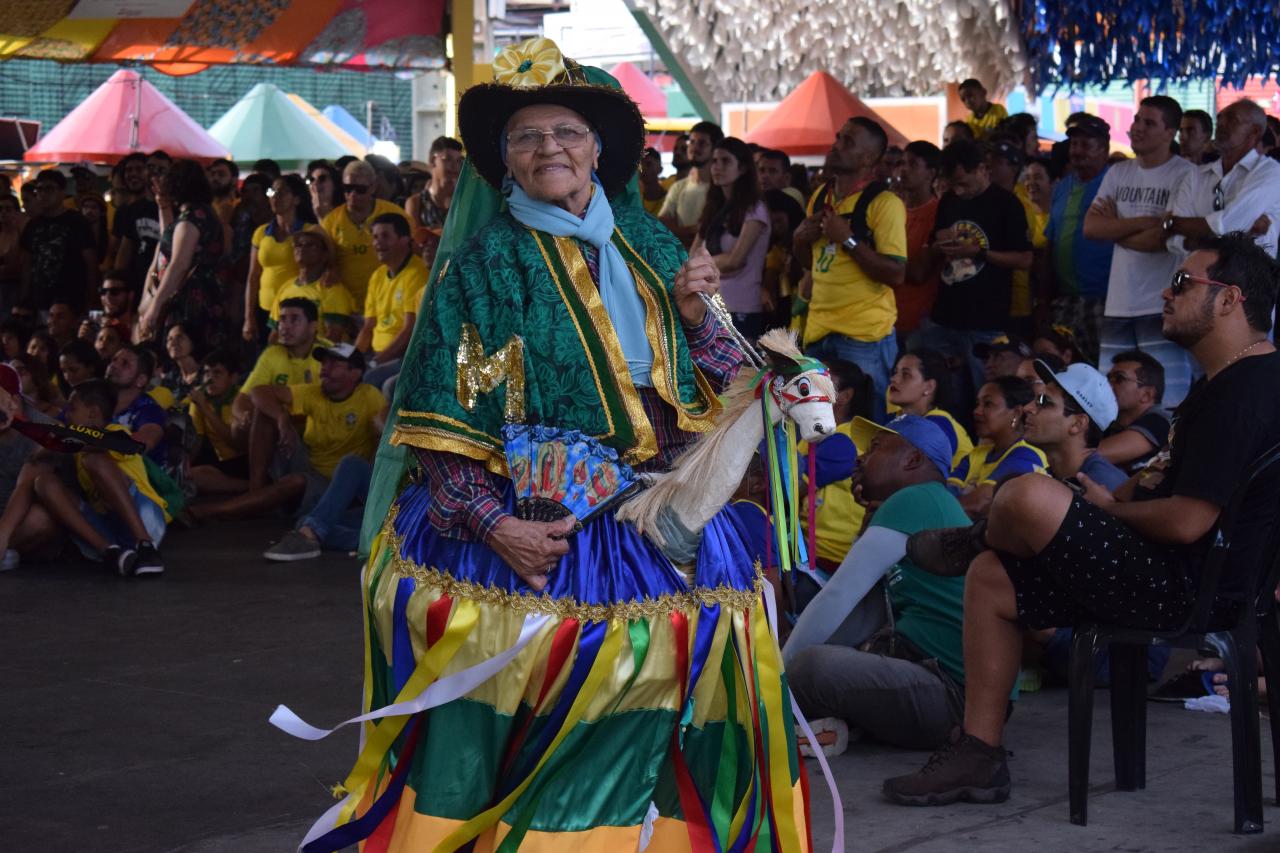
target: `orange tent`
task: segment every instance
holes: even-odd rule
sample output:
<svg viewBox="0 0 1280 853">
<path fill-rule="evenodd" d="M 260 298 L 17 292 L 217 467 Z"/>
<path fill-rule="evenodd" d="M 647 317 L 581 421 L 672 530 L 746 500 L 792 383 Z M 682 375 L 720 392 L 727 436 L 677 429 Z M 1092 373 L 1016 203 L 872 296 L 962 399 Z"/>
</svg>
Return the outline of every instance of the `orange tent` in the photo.
<svg viewBox="0 0 1280 853">
<path fill-rule="evenodd" d="M 907 138 L 828 73 L 819 71 L 812 74 L 792 92 L 754 129 L 745 136 L 745 141 L 783 151 L 790 155 L 821 155 L 828 151 L 837 131 L 850 117 L 863 116 L 875 120 L 885 129 L 890 145 L 904 146 L 909 142 Z"/>
</svg>

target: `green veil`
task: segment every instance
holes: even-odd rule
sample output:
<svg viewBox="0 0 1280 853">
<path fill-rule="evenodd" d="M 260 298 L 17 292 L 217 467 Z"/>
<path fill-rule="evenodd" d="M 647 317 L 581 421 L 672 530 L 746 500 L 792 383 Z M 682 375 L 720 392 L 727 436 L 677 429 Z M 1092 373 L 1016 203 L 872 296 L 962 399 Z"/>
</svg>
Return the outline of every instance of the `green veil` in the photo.
<svg viewBox="0 0 1280 853">
<path fill-rule="evenodd" d="M 501 194 L 481 177 L 468 160 L 464 165 L 451 202 L 429 281 L 433 284 L 450 257 L 474 235 L 505 211 L 506 203 Z M 375 459 L 374 471 L 366 501 L 360 544 L 360 555 L 367 558 L 373 540 L 380 531 L 413 463 L 410 448 L 390 444 L 402 402 L 410 389 L 397 383 L 396 392 Z M 612 200 L 615 207 L 620 204 L 642 206 L 637 177 L 633 174 L 620 196 Z M 615 78 L 598 68 L 583 66 L 584 75 L 589 83 L 622 89 Z M 403 357 L 408 361 L 418 356 L 423 343 L 418 326 Z M 424 306 L 430 300 L 431 288 L 430 284 L 424 293 Z"/>
</svg>

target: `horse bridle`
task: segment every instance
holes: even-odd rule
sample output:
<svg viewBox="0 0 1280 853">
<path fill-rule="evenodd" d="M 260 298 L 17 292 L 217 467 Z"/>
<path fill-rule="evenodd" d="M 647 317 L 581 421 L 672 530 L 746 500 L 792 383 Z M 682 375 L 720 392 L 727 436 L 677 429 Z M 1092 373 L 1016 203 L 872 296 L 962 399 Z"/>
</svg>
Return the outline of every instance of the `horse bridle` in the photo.
<svg viewBox="0 0 1280 853">
<path fill-rule="evenodd" d="M 783 414 L 788 414 L 793 407 L 806 403 L 833 403 L 831 397 L 822 393 L 815 393 L 811 383 L 807 389 L 798 394 L 790 390 L 792 386 L 804 382 L 809 383 L 808 373 L 814 371 L 807 371 L 806 373 L 789 378 L 783 375 L 775 374 L 769 382 L 770 393 L 775 404 Z M 825 368 L 820 371 L 820 375 L 829 375 Z"/>
</svg>

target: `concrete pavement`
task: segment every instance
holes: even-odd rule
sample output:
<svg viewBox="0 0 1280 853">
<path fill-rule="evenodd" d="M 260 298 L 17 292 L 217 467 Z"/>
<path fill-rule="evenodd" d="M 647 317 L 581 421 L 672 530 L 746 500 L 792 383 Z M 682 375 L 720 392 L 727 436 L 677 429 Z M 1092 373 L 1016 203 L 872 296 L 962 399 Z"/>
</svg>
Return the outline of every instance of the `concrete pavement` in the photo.
<svg viewBox="0 0 1280 853">
<path fill-rule="evenodd" d="M 79 561 L 0 573 L 0 850 L 89 853 L 275 853 L 292 850 L 311 822 L 332 803 L 327 790 L 349 770 L 357 746 L 354 730 L 317 743 L 297 742 L 265 722 L 276 703 L 285 703 L 314 725 L 332 724 L 358 711 L 361 663 L 358 563 L 342 554 L 295 564 L 269 564 L 259 554 L 283 529 L 279 522 L 244 522 L 175 532 L 163 549 L 168 572 L 158 581 L 124 581 Z M 1154 705 L 1149 708 L 1148 789 L 1125 794 L 1112 791 L 1107 693 L 1100 690 L 1095 726 L 1089 826 L 1076 828 L 1066 819 L 1066 692 L 1049 690 L 1020 700 L 1007 732 L 1014 794 L 1006 804 L 909 810 L 884 803 L 878 794 L 881 779 L 920 767 L 928 755 L 861 743 L 832 761 L 844 805 L 848 851 L 1128 851 L 1280 851 L 1280 821 L 1268 733 L 1263 734 L 1267 832 L 1243 839 L 1230 834 L 1232 806 L 1228 718 Z M 817 849 L 830 850 L 833 817 L 817 765 L 809 762 Z"/>
</svg>

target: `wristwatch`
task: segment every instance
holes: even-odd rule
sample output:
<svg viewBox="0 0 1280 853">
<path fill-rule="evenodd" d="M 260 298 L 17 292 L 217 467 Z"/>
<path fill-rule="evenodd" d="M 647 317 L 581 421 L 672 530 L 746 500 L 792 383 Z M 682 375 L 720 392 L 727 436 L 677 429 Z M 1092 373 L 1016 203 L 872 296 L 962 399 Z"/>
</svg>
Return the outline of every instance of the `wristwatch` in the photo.
<svg viewBox="0 0 1280 853">
<path fill-rule="evenodd" d="M 843 241 L 841 245 L 850 252 L 852 252 L 860 245 L 858 240 L 852 235 L 851 235 Z"/>
<path fill-rule="evenodd" d="M 1173 232 L 1176 222 L 1175 218 L 1171 213 L 1162 221 L 1162 229 L 1166 234 L 1170 234 Z"/>
</svg>

